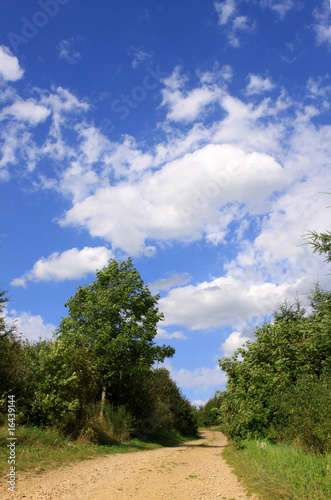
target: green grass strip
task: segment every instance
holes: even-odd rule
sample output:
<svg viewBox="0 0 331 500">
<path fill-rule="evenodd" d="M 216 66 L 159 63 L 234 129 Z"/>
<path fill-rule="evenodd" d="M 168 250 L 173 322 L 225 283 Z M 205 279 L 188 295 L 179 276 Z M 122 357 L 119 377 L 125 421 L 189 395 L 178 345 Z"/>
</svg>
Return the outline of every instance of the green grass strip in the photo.
<svg viewBox="0 0 331 500">
<path fill-rule="evenodd" d="M 324 456 L 307 453 L 298 447 L 281 444 L 273 444 L 263 441 L 250 440 L 244 442 L 244 449 L 238 449 L 231 443 L 224 451 L 224 456 L 227 462 L 233 467 L 236 474 L 246 487 L 250 493 L 256 492 L 264 500 L 331 500 L 331 454 Z"/>
</svg>

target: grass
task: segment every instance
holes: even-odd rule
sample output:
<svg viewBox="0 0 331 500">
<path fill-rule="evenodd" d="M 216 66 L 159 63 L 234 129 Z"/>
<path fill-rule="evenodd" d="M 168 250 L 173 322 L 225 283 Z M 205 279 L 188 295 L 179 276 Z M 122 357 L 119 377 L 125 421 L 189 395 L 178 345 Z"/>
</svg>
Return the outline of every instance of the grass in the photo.
<svg viewBox="0 0 331 500">
<path fill-rule="evenodd" d="M 173 446 L 195 438 L 193 437 L 187 438 L 174 431 L 170 431 L 163 435 L 156 436 L 150 441 L 142 441 L 136 438 L 116 443 L 110 446 L 72 440 L 62 435 L 54 428 L 43 429 L 35 427 L 17 426 L 15 433 L 17 438 L 16 445 L 16 470 L 19 472 L 25 472 L 40 473 L 48 469 L 52 469 L 75 462 L 87 459 L 91 459 L 108 454 L 129 453 L 160 448 L 164 446 Z M 4 426 L 0 428 L 0 477 L 2 478 L 9 472 L 7 440 L 8 434 L 7 427 Z"/>
<path fill-rule="evenodd" d="M 245 441 L 243 449 L 238 449 L 232 443 L 224 450 L 223 455 L 228 463 L 233 467 L 236 474 L 246 487 L 249 493 L 257 493 L 262 500 L 331 500 L 331 455 L 323 456 L 307 453 L 298 447 L 281 444 L 272 444 L 261 441 Z"/>
</svg>

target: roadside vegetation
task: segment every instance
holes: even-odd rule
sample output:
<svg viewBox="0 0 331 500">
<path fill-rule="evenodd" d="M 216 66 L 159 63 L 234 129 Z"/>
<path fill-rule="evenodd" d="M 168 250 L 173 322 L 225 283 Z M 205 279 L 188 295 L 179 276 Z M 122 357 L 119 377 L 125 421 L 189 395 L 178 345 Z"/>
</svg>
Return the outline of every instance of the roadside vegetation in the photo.
<svg viewBox="0 0 331 500">
<path fill-rule="evenodd" d="M 251 490 L 258 493 L 261 498 L 268 500 L 284 499 L 303 500 L 331 499 L 331 297 L 331 292 L 322 289 L 318 283 L 308 293 L 309 303 L 306 310 L 298 300 L 293 304 L 286 301 L 276 307 L 272 320 L 255 329 L 256 340 L 247 342 L 235 352 L 232 358 L 224 357 L 218 362 L 228 377 L 226 391 L 216 393 L 198 412 L 199 425 L 218 425 L 230 440 L 230 446 L 223 452 L 229 464 L 233 465 L 237 474 Z M 331 264 L 331 232 L 320 234 L 312 232 L 307 239 L 314 251 L 324 255 L 327 262 Z"/>
<path fill-rule="evenodd" d="M 131 260 L 119 263 L 110 259 L 108 266 L 98 272 L 95 281 L 78 289 L 76 294 L 67 301 L 68 315 L 61 322 L 52 340 L 42 340 L 32 343 L 24 340 L 14 326 L 7 325 L 2 314 L 8 299 L 5 290 L 0 292 L 0 463 L 8 470 L 8 433 L 17 438 L 15 464 L 18 472 L 29 466 L 42 468 L 54 464 L 106 453 L 123 452 L 177 444 L 197 435 L 196 411 L 183 395 L 165 368 L 155 368 L 155 363 L 163 361 L 175 353 L 171 346 L 160 346 L 154 342 L 157 331 L 157 325 L 163 318 L 157 307 L 158 296 L 153 296 L 141 279 Z M 13 398 L 9 409 L 8 396 Z"/>
<path fill-rule="evenodd" d="M 293 500 L 331 500 L 331 454 L 323 455 L 305 452 L 300 446 L 278 443 L 274 444 L 263 440 L 247 440 L 242 448 L 238 449 L 233 443 L 224 450 L 223 455 L 228 463 L 233 467 L 236 474 L 250 493 L 256 492 L 262 500 L 278 500 L 282 499 Z"/>
</svg>

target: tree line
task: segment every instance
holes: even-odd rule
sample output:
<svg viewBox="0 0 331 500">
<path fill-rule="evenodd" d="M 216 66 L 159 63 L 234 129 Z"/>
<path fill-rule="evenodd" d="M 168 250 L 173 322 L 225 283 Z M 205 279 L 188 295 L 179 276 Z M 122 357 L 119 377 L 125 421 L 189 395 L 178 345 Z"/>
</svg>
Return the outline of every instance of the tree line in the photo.
<svg viewBox="0 0 331 500">
<path fill-rule="evenodd" d="M 8 326 L 4 318 L 0 316 L 0 418 L 4 424 L 7 411 L 7 394 L 15 394 L 17 410 L 17 424 L 46 427 L 54 426 L 66 433 L 76 437 L 88 434 L 98 441 L 98 434 L 95 423 L 101 428 L 104 416 L 118 412 L 124 416 L 130 434 L 145 439 L 149 436 L 174 429 L 184 435 L 194 435 L 197 430 L 196 412 L 174 382 L 165 368 L 155 368 L 155 364 L 173 356 L 175 349 L 167 345 L 160 346 L 155 343 L 158 322 L 164 318 L 157 308 L 158 296 L 154 296 L 143 282 L 131 259 L 121 262 L 111 259 L 106 267 L 96 273 L 96 279 L 89 285 L 78 287 L 76 294 L 65 303 L 69 313 L 61 322 L 52 339 L 31 343 L 23 338 L 14 326 Z M 8 299 L 5 291 L 0 291 L 0 314 L 4 309 Z"/>
<path fill-rule="evenodd" d="M 220 425 L 223 431 L 241 446 L 245 440 L 261 438 L 276 442 L 298 443 L 307 450 L 319 453 L 328 453 L 331 447 L 331 292 L 325 290 L 317 283 L 312 291 L 308 292 L 309 304 L 306 310 L 299 301 L 292 303 L 286 301 L 277 307 L 270 322 L 266 322 L 255 329 L 256 340 L 246 342 L 242 347 L 236 350 L 232 358 L 224 357 L 218 361 L 227 376 L 226 391 L 218 391 L 198 412 L 199 425 Z M 313 251 L 325 256 L 326 262 L 331 263 L 331 232 L 322 233 L 310 232 L 307 240 L 313 247 Z"/>
</svg>

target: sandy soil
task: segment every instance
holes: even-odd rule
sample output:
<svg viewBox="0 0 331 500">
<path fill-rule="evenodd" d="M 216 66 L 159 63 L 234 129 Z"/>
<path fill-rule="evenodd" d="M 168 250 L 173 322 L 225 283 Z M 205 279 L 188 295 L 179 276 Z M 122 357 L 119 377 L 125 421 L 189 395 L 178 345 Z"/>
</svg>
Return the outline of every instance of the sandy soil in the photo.
<svg viewBox="0 0 331 500">
<path fill-rule="evenodd" d="M 0 498 L 11 500 L 40 500 L 49 499 L 77 500 L 142 499 L 147 500 L 172 499 L 185 500 L 212 499 L 233 500 L 249 498 L 222 456 L 222 452 L 227 443 L 226 438 L 222 433 L 210 431 L 201 431 L 202 439 L 172 448 L 165 448 L 128 454 L 111 455 L 82 462 L 46 472 L 42 475 L 18 480 L 15 497 L 4 489 L 0 490 Z M 250 500 L 258 500 L 256 496 L 251 496 Z"/>
</svg>

